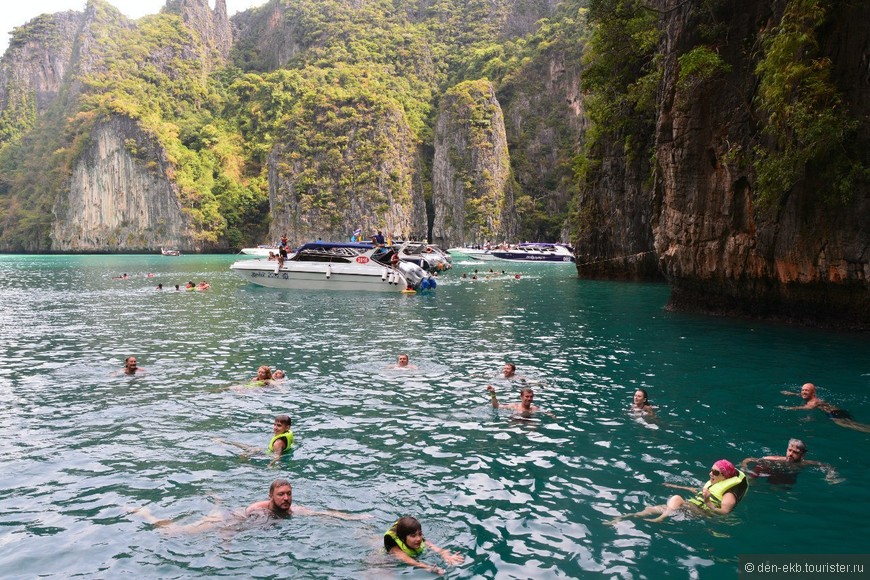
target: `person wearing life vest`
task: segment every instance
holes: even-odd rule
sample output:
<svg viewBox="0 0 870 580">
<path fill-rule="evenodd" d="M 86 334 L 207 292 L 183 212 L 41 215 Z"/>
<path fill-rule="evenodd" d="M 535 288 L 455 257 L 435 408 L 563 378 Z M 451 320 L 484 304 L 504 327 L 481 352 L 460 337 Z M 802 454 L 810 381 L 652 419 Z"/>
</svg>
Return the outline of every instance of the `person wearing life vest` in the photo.
<svg viewBox="0 0 870 580">
<path fill-rule="evenodd" d="M 748 489 L 747 479 L 744 473 L 740 471 L 728 460 L 722 459 L 715 462 L 710 471 L 710 477 L 701 490 L 687 486 L 665 483 L 665 486 L 694 492 L 695 496 L 687 500 L 679 495 L 673 495 L 665 505 L 649 506 L 639 512 L 615 518 L 611 523 L 615 523 L 626 517 L 641 517 L 653 522 L 658 522 L 663 520 L 684 508 L 706 515 L 724 515 L 730 513 L 743 497 Z M 648 516 L 659 516 L 654 518 Z"/>
<path fill-rule="evenodd" d="M 268 452 L 273 453 L 274 457 L 273 462 L 278 460 L 284 452 L 288 450 L 292 444 L 294 439 L 294 435 L 290 429 L 291 423 L 291 418 L 287 415 L 280 415 L 275 417 L 273 427 L 273 431 L 274 435 L 271 440 L 268 447 Z"/>
<path fill-rule="evenodd" d="M 416 518 L 407 516 L 399 519 L 384 533 L 384 547 L 387 552 L 399 560 L 416 567 L 422 568 L 441 576 L 445 571 L 441 568 L 420 562 L 416 558 L 428 549 L 440 555 L 447 564 L 454 565 L 459 564 L 465 559 L 462 555 L 452 553 L 429 542 L 424 539 L 421 524 Z"/>
</svg>

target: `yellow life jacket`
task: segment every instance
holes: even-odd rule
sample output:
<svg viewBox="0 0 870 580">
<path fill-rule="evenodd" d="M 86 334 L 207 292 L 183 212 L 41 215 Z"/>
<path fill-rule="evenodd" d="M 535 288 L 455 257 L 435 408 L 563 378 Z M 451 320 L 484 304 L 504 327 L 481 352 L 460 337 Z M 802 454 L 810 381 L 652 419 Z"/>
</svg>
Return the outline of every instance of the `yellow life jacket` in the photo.
<svg viewBox="0 0 870 580">
<path fill-rule="evenodd" d="M 407 555 L 412 557 L 416 557 L 420 555 L 425 549 L 425 541 L 421 543 L 421 545 L 418 549 L 414 550 L 410 548 L 398 537 L 393 528 L 391 528 L 383 535 L 391 537 L 398 547 Z"/>
<path fill-rule="evenodd" d="M 293 442 L 294 438 L 292 431 L 288 431 L 274 436 L 271 440 L 268 447 L 268 451 L 271 452 L 273 451 L 274 444 L 278 439 L 283 438 L 285 439 L 286 443 L 284 451 L 288 451 Z"/>
<path fill-rule="evenodd" d="M 703 489 L 694 497 L 687 501 L 705 510 L 710 511 L 704 500 L 703 490 L 709 490 L 709 497 L 716 508 L 721 508 L 721 503 L 724 495 L 730 491 L 735 494 L 738 504 L 748 487 L 745 474 L 738 470 L 737 475 L 711 485 L 710 480 L 705 484 Z"/>
</svg>

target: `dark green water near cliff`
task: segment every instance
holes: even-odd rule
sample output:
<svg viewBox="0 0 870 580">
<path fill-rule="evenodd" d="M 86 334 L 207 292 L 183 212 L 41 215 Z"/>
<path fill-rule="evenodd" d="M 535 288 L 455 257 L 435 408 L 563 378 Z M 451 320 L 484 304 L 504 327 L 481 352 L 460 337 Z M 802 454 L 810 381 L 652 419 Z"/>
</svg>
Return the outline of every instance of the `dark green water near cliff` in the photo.
<svg viewBox="0 0 870 580">
<path fill-rule="evenodd" d="M 228 271 L 234 256 L 0 256 L 0 569 L 4 578 L 65 577 L 140 577 L 375 578 L 430 575 L 390 561 L 380 551 L 382 533 L 398 515 L 416 515 L 431 541 L 465 555 L 464 565 L 448 567 L 447 576 L 459 578 L 736 578 L 738 554 L 858 553 L 866 550 L 866 523 L 870 517 L 869 434 L 838 427 L 822 413 L 779 409 L 800 402 L 779 392 L 812 380 L 823 397 L 870 424 L 870 341 L 867 336 L 665 313 L 666 286 L 580 281 L 570 266 L 459 263 L 430 293 L 413 296 L 274 291 L 247 284 Z M 783 453 L 789 436 L 805 439 L 813 459 L 833 464 L 844 482 L 831 485 L 817 469 L 806 469 L 791 487 L 756 482 L 733 514 L 712 520 L 678 517 L 660 524 L 636 521 L 607 525 L 613 516 L 665 501 L 672 492 L 663 483 L 700 484 L 714 460 Z M 167 535 L 128 511 L 141 506 L 185 524 L 213 511 L 229 514 L 265 497 L 269 483 L 279 476 L 291 480 L 297 504 L 370 516 L 361 522 L 311 516 L 269 522 L 251 521 L 200 534 Z M 484 386 L 493 383 L 503 401 L 517 401 L 520 383 L 493 380 L 505 361 L 513 361 L 536 391 L 536 402 L 558 416 L 531 426 L 490 408 Z M 274 414 L 290 413 L 297 439 L 291 457 L 272 469 L 264 457 L 244 459 L 217 438 L 266 447 Z M 260 364 L 285 369 L 290 379 L 267 389 L 228 390 L 252 376 Z M 646 388 L 659 417 L 643 421 L 627 409 L 635 388 Z M 504 267 L 523 276 L 461 280 L 462 272 Z M 146 373 L 134 378 L 114 375 L 127 355 L 135 355 Z M 213 284 L 207 293 L 153 289 L 202 279 Z M 384 368 L 404 351 L 420 369 L 401 372 Z"/>
</svg>

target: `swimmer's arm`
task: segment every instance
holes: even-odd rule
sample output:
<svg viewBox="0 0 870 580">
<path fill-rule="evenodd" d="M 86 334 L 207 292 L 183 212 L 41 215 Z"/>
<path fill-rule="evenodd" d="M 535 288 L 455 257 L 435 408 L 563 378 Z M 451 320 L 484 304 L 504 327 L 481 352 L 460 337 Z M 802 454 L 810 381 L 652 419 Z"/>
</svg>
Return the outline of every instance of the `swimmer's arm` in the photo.
<svg viewBox="0 0 870 580">
<path fill-rule="evenodd" d="M 212 438 L 212 442 L 213 441 L 217 443 L 230 445 L 236 447 L 246 452 L 242 454 L 242 457 L 247 458 L 261 451 L 260 448 L 244 444 L 226 440 L 219 438 Z"/>
<path fill-rule="evenodd" d="M 501 406 L 498 401 L 497 398 L 494 387 L 491 385 L 487 385 L 486 389 L 490 394 L 490 396 L 492 407 L 497 409 Z"/>
<path fill-rule="evenodd" d="M 405 563 L 434 573 L 440 575 L 444 575 L 444 570 L 435 566 L 431 566 L 422 562 L 420 562 L 403 552 L 398 546 L 395 546 L 389 550 L 389 554 L 390 554 L 397 559 Z M 431 546 L 427 541 L 427 545 L 431 547 Z"/>
<path fill-rule="evenodd" d="M 534 411 L 541 413 L 542 413 L 554 419 L 558 419 L 557 418 L 552 412 L 544 410 L 539 407 Z"/>
<path fill-rule="evenodd" d="M 737 504 L 736 496 L 730 492 L 726 492 L 721 502 L 721 507 L 717 508 L 713 503 L 709 501 L 709 490 L 705 490 L 704 499 L 705 506 L 712 512 L 721 515 L 729 514 Z"/>
<path fill-rule="evenodd" d="M 789 396 L 800 396 L 800 394 L 799 392 L 795 392 L 784 390 L 783 391 L 782 389 L 781 394 Z"/>
<path fill-rule="evenodd" d="M 326 516 L 344 520 L 359 520 L 368 519 L 372 516 L 365 514 L 352 514 L 335 510 L 324 510 L 322 511 L 314 510 L 298 505 L 293 505 L 291 509 L 293 514 L 310 516 L 308 515 Z"/>
<path fill-rule="evenodd" d="M 828 464 L 821 462 L 808 460 L 804 460 L 803 463 L 818 467 L 825 475 L 825 480 L 830 484 L 838 484 L 846 481 L 839 474 L 834 467 Z"/>
<path fill-rule="evenodd" d="M 434 544 L 428 540 L 426 540 L 426 547 L 440 555 L 445 562 L 451 565 L 456 565 L 463 562 L 464 558 L 461 554 L 451 552 Z"/>
<path fill-rule="evenodd" d="M 752 457 L 748 457 L 741 461 L 739 465 L 742 470 L 746 469 L 750 463 L 757 463 L 759 460 L 759 458 Z"/>
<path fill-rule="evenodd" d="M 698 488 L 669 483 L 662 484 L 666 487 L 688 491 L 694 493 L 698 493 Z"/>
</svg>

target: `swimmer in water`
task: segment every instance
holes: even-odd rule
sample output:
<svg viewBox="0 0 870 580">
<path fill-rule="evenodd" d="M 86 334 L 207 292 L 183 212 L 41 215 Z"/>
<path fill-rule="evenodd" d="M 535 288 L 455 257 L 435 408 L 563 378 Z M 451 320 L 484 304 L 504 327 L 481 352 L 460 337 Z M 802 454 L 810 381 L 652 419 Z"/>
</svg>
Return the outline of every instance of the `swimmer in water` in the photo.
<svg viewBox="0 0 870 580">
<path fill-rule="evenodd" d="M 416 518 L 405 516 L 396 521 L 383 536 L 384 547 L 388 554 L 405 563 L 441 575 L 445 573 L 444 569 L 421 562 L 415 559 L 427 549 L 439 554 L 448 565 L 457 565 L 463 563 L 464 556 L 450 552 L 424 539 L 421 524 Z"/>
<path fill-rule="evenodd" d="M 268 467 L 276 465 L 284 454 L 288 451 L 294 440 L 294 435 L 291 429 L 291 418 L 287 415 L 279 415 L 275 417 L 273 424 L 273 435 L 265 451 L 268 454 L 273 454 L 273 458 Z M 225 440 L 220 438 L 212 438 L 215 442 L 234 446 L 246 451 L 240 456 L 244 459 L 247 459 L 254 455 L 259 454 L 263 452 L 263 448 Z"/>
<path fill-rule="evenodd" d="M 632 412 L 643 415 L 655 416 L 654 409 L 649 403 L 647 391 L 643 389 L 637 389 L 634 394 L 633 401 L 631 408 Z"/>
<path fill-rule="evenodd" d="M 138 366 L 136 357 L 130 356 L 125 359 L 125 364 L 121 371 L 124 375 L 130 375 L 130 376 L 144 373 L 145 369 Z"/>
<path fill-rule="evenodd" d="M 503 408 L 515 411 L 521 418 L 530 418 L 536 413 L 544 413 L 553 418 L 556 418 L 554 414 L 544 410 L 533 404 L 534 394 L 532 388 L 524 387 L 520 392 L 521 403 L 511 403 L 503 404 L 498 401 L 494 387 L 489 384 L 486 388 L 490 395 L 490 400 L 492 407 L 496 409 Z"/>
<path fill-rule="evenodd" d="M 785 456 L 765 456 L 761 458 L 750 457 L 743 460 L 740 465 L 741 469 L 747 472 L 748 476 L 755 478 L 762 477 L 772 484 L 794 484 L 797 480 L 797 475 L 804 467 L 813 466 L 817 467 L 825 473 L 825 480 L 834 485 L 843 481 L 832 466 L 821 462 L 805 459 L 807 448 L 804 441 L 793 438 L 789 440 Z M 747 471 L 748 465 L 753 462 L 755 466 L 752 471 Z"/>
<path fill-rule="evenodd" d="M 745 474 L 736 469 L 732 463 L 724 459 L 716 461 L 710 471 L 709 480 L 700 491 L 691 487 L 667 483 L 663 484 L 667 487 L 686 490 L 695 493 L 694 497 L 687 500 L 679 495 L 672 496 L 666 504 L 647 507 L 642 511 L 615 518 L 610 523 L 615 524 L 626 518 L 644 518 L 652 522 L 660 522 L 682 509 L 703 515 L 724 515 L 730 513 L 743 498 L 748 488 Z M 653 519 L 649 516 L 658 516 Z"/>
<path fill-rule="evenodd" d="M 818 397 L 816 393 L 816 388 L 814 384 L 810 383 L 806 383 L 801 388 L 800 392 L 781 391 L 782 394 L 792 396 L 800 396 L 804 401 L 804 405 L 798 406 L 788 406 L 783 408 L 789 410 L 801 410 L 820 409 L 837 424 L 844 427 L 864 432 L 870 432 L 870 425 L 863 424 L 855 421 L 849 412 L 831 405 Z"/>
<path fill-rule="evenodd" d="M 395 365 L 391 365 L 386 368 L 393 369 L 398 369 L 411 370 L 419 368 L 415 365 L 409 364 L 409 355 L 404 353 L 398 355 L 397 362 Z"/>
<path fill-rule="evenodd" d="M 252 503 L 245 509 L 244 513 L 235 512 L 228 515 L 221 515 L 213 513 L 191 524 L 183 525 L 178 524 L 169 519 L 160 519 L 156 517 L 145 507 L 131 511 L 155 526 L 169 533 L 199 533 L 211 530 L 222 525 L 227 526 L 235 520 L 237 522 L 253 516 L 265 516 L 270 519 L 285 519 L 293 515 L 315 515 L 335 517 L 340 519 L 349 520 L 366 519 L 370 516 L 351 514 L 334 510 L 317 511 L 292 503 L 292 487 L 288 480 L 280 479 L 275 479 L 270 486 L 268 499 Z"/>
</svg>

